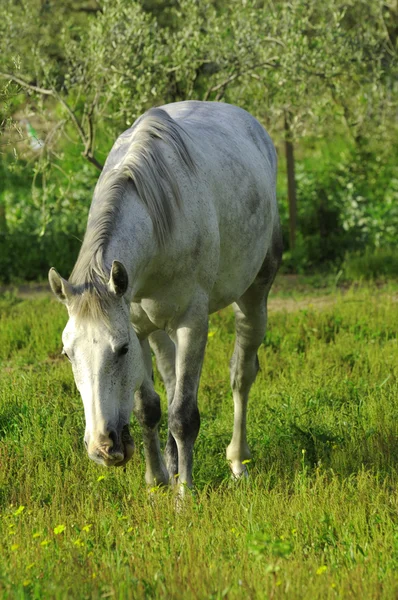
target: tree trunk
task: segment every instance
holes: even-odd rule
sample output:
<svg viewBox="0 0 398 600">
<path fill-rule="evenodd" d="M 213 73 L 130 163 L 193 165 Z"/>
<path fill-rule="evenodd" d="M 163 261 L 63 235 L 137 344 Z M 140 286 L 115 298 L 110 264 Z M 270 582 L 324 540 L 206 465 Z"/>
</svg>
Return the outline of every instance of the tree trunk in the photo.
<svg viewBox="0 0 398 600">
<path fill-rule="evenodd" d="M 7 233 L 7 225 L 5 205 L 4 200 L 0 197 L 0 234 L 4 234 Z M 1 164 L 0 167 L 0 195 L 6 189 L 7 183 L 7 174 L 6 167 Z M 3 124 L 0 119 L 0 137 L 3 133 L 4 129 Z"/>
<path fill-rule="evenodd" d="M 7 225 L 5 208 L 4 204 L 0 202 L 0 234 L 6 233 L 7 231 Z"/>
<path fill-rule="evenodd" d="M 287 168 L 288 192 L 289 218 L 289 230 L 290 250 L 294 249 L 295 245 L 297 225 L 297 210 L 296 191 L 295 168 L 294 149 L 292 141 L 290 123 L 290 116 L 286 111 L 284 123 L 285 131 L 285 149 Z"/>
</svg>

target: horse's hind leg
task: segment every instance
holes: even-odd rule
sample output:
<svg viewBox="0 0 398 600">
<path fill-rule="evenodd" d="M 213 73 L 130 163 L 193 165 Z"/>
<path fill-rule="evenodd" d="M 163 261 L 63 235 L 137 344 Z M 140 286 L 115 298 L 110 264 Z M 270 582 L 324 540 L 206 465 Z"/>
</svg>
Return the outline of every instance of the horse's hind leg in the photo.
<svg viewBox="0 0 398 600">
<path fill-rule="evenodd" d="M 251 456 L 247 441 L 246 426 L 246 417 L 249 392 L 258 372 L 259 367 L 257 351 L 264 338 L 267 322 L 267 297 L 279 264 L 279 258 L 269 257 L 265 261 L 262 269 L 253 284 L 233 306 L 236 319 L 236 335 L 235 346 L 230 365 L 230 374 L 234 405 L 234 423 L 232 440 L 227 449 L 226 455 L 231 467 L 234 476 L 238 478 L 248 473 L 244 461 L 248 460 Z"/>
<path fill-rule="evenodd" d="M 259 368 L 257 355 L 257 351 L 264 337 L 266 326 L 266 303 L 263 296 L 258 300 L 250 296 L 255 296 L 250 289 L 238 302 L 233 305 L 236 319 L 236 337 L 234 350 L 230 365 L 230 376 L 234 405 L 234 422 L 233 433 L 231 442 L 227 448 L 226 455 L 231 467 L 233 475 L 237 478 L 248 473 L 244 462 L 252 457 L 247 443 L 246 424 L 246 419 L 248 399 L 250 389 L 256 377 Z"/>
<path fill-rule="evenodd" d="M 174 343 L 165 331 L 159 330 L 152 333 L 149 337 L 149 343 L 155 355 L 157 367 L 165 386 L 166 390 L 169 408 L 174 398 L 176 384 L 175 363 L 176 352 Z M 165 456 L 166 464 L 169 474 L 171 484 L 175 483 L 178 470 L 178 456 L 177 445 L 169 429 L 168 438 L 165 450 Z"/>
</svg>

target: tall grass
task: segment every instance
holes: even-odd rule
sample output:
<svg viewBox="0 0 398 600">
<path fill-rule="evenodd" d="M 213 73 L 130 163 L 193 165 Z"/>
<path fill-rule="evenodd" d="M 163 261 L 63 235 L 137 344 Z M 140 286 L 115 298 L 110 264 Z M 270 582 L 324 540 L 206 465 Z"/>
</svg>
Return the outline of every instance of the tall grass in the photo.
<svg viewBox="0 0 398 600">
<path fill-rule="evenodd" d="M 233 348 L 233 317 L 229 310 L 213 315 L 200 393 L 202 424 L 195 451 L 195 492 L 180 512 L 175 512 L 173 494 L 163 490 L 146 491 L 139 428 L 133 425 L 138 451 L 125 470 L 105 470 L 88 461 L 83 444 L 84 420 L 81 401 L 75 389 L 69 363 L 60 358 L 60 335 L 66 319 L 63 307 L 47 299 L 21 302 L 11 296 L 0 299 L 0 502 L 2 549 L 0 564 L 0 589 L 3 598 L 350 598 L 397 598 L 398 530 L 397 462 L 398 458 L 398 349 L 397 345 L 398 313 L 393 293 L 369 286 L 349 291 L 323 310 L 307 309 L 289 313 L 283 311 L 270 314 L 269 331 L 259 353 L 261 369 L 251 395 L 248 427 L 253 459 L 249 465 L 250 482 L 231 483 L 224 453 L 232 430 L 232 400 L 228 382 L 228 362 Z M 165 406 L 164 392 L 157 376 L 156 383 Z M 167 425 L 163 419 L 161 435 L 164 441 Z"/>
<path fill-rule="evenodd" d="M 394 278 L 398 277 L 398 253 L 396 248 L 381 248 L 373 250 L 367 247 L 364 252 L 351 252 L 347 253 L 342 266 L 344 277 L 350 280 L 372 280 Z"/>
</svg>

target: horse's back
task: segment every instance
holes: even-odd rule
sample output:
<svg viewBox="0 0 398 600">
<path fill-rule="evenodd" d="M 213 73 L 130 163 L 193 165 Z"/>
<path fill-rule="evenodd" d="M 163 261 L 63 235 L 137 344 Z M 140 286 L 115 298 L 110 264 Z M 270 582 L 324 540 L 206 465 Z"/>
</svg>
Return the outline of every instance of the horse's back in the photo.
<svg viewBox="0 0 398 600">
<path fill-rule="evenodd" d="M 232 158 L 234 162 L 241 162 L 246 163 L 248 157 L 242 151 L 242 145 L 247 146 L 253 153 L 253 147 L 258 151 L 267 164 L 267 175 L 275 181 L 277 161 L 274 145 L 269 135 L 259 122 L 250 113 L 239 107 L 228 104 L 215 102 L 185 101 L 166 105 L 162 107 L 172 118 L 181 124 L 186 131 L 190 134 L 196 145 L 203 146 L 204 150 L 213 147 L 216 153 L 220 152 L 215 163 L 224 157 Z"/>
<path fill-rule="evenodd" d="M 189 200 L 191 213 L 195 222 L 194 232 L 196 248 L 200 247 L 203 262 L 214 276 L 211 293 L 212 311 L 235 300 L 246 290 L 259 272 L 279 227 L 279 221 L 276 200 L 276 177 L 277 161 L 275 149 L 269 135 L 256 119 L 244 110 L 234 106 L 220 103 L 182 102 L 163 107 L 186 131 L 193 147 L 194 159 L 198 166 L 194 185 Z M 197 242 L 198 229 L 202 233 Z"/>
</svg>

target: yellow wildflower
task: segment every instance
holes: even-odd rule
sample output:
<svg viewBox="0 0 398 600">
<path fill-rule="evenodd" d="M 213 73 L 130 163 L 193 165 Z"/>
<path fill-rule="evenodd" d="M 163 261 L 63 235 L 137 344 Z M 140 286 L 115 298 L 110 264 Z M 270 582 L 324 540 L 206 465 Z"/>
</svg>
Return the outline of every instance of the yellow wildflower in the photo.
<svg viewBox="0 0 398 600">
<path fill-rule="evenodd" d="M 77 539 L 72 543 L 76 546 L 80 547 L 84 546 L 84 542 L 81 539 Z"/>
<path fill-rule="evenodd" d="M 54 534 L 57 535 L 58 535 L 64 532 L 66 528 L 66 526 L 62 524 L 57 526 L 54 529 Z"/>
</svg>

